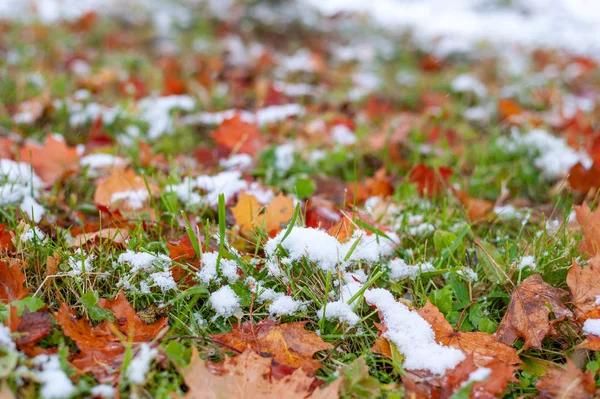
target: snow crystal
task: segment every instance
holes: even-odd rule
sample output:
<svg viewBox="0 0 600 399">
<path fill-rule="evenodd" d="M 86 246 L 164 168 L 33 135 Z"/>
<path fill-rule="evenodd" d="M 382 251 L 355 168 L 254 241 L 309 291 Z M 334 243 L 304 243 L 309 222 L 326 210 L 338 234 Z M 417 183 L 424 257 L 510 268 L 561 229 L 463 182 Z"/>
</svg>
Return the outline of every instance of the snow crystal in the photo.
<svg viewBox="0 0 600 399">
<path fill-rule="evenodd" d="M 172 134 L 174 126 L 172 118 L 170 114 L 173 109 L 180 109 L 186 111 L 191 111 L 195 106 L 195 102 L 192 97 L 184 95 L 172 95 L 163 97 L 145 98 L 137 102 L 140 109 L 140 119 L 148 123 L 149 127 L 147 134 L 150 139 L 156 139 L 166 134 Z"/>
<path fill-rule="evenodd" d="M 584 323 L 583 327 L 582 327 L 584 334 L 600 336 L 600 319 L 587 319 Z"/>
<path fill-rule="evenodd" d="M 90 393 L 92 396 L 96 397 L 100 397 L 106 399 L 110 399 L 114 398 L 115 388 L 110 385 L 98 385 L 96 386 L 91 388 Z"/>
<path fill-rule="evenodd" d="M 133 384 L 142 384 L 146 380 L 146 376 L 150 368 L 151 361 L 155 358 L 159 351 L 155 348 L 151 348 L 147 343 L 142 343 L 139 348 L 139 350 L 128 366 L 126 372 L 126 379 Z"/>
<path fill-rule="evenodd" d="M 171 263 L 171 259 L 167 256 L 163 254 L 155 254 L 143 252 L 136 252 L 129 250 L 118 256 L 118 263 L 129 263 L 131 266 L 131 273 L 135 273 L 139 271 L 146 271 L 148 272 L 153 271 L 153 264 L 156 264 L 161 267 L 164 268 L 170 267 Z"/>
<path fill-rule="evenodd" d="M 216 311 L 216 317 L 221 317 L 227 318 L 232 316 L 240 310 L 240 299 L 230 286 L 225 285 L 210 295 L 210 300 L 212 308 Z"/>
<path fill-rule="evenodd" d="M 167 271 L 156 272 L 149 275 L 149 277 L 154 281 L 153 286 L 160 288 L 163 293 L 167 292 L 167 291 L 176 289 L 177 285 L 172 275 L 171 271 L 167 270 Z"/>
<path fill-rule="evenodd" d="M 331 134 L 333 139 L 337 144 L 346 145 L 352 145 L 356 143 L 357 139 L 355 135 L 346 125 L 342 124 L 336 124 L 331 130 Z"/>
<path fill-rule="evenodd" d="M 434 332 L 428 322 L 419 315 L 416 311 L 412 311 L 402 303 L 396 302 L 392 294 L 384 289 L 370 289 L 365 294 L 365 298 L 368 303 L 378 308 L 382 321 L 387 329 L 383 336 L 393 342 L 405 357 L 404 367 L 409 370 L 420 370 L 425 369 L 437 374 L 443 374 L 447 369 L 452 369 L 465 358 L 464 354 L 459 350 L 438 344 L 435 340 Z"/>
<path fill-rule="evenodd" d="M 292 166 L 294 162 L 294 156 L 295 150 L 293 144 L 285 144 L 279 146 L 275 148 L 275 168 L 283 173 L 287 172 Z"/>
<path fill-rule="evenodd" d="M 33 360 L 35 364 L 41 368 L 41 371 L 36 373 L 37 380 L 42 384 L 40 392 L 40 396 L 45 399 L 63 399 L 73 395 L 76 391 L 76 389 L 71 381 L 61 368 L 59 359 L 57 355 L 46 355 L 45 354 L 36 356 Z"/>
<path fill-rule="evenodd" d="M 112 203 L 120 201 L 124 201 L 130 209 L 135 210 L 143 208 L 145 201 L 149 198 L 149 194 L 147 189 L 140 189 L 136 190 L 128 190 L 120 192 L 116 192 L 112 194 L 110 202 Z"/>
<path fill-rule="evenodd" d="M 213 281 L 220 282 L 217 266 L 218 252 L 207 252 L 202 255 L 201 264 L 201 268 L 197 275 L 198 279 L 204 284 L 208 284 Z M 240 277 L 237 273 L 238 268 L 236 261 L 222 258 L 220 260 L 220 267 L 221 275 L 227 278 L 229 282 L 234 282 Z"/>
<path fill-rule="evenodd" d="M 413 280 L 422 273 L 436 271 L 432 263 L 428 262 L 421 263 L 416 265 L 408 265 L 402 258 L 397 258 L 390 261 L 388 265 L 390 269 L 390 278 L 394 280 L 402 279 L 407 277 Z"/>
<path fill-rule="evenodd" d="M 292 315 L 299 310 L 304 310 L 306 307 L 306 303 L 301 301 L 294 300 L 291 296 L 281 295 L 273 300 L 273 301 L 269 308 L 269 312 L 271 316 L 275 317 L 279 317 L 283 315 Z"/>
<path fill-rule="evenodd" d="M 487 90 L 484 84 L 472 76 L 468 74 L 461 74 L 452 81 L 451 86 L 452 90 L 459 93 L 465 93 L 470 92 L 476 95 L 481 98 L 486 97 L 487 93 Z"/>
<path fill-rule="evenodd" d="M 536 268 L 536 266 L 535 257 L 531 255 L 527 255 L 522 258 L 517 266 L 517 270 L 521 270 L 525 268 L 528 267 L 532 270 Z"/>
<path fill-rule="evenodd" d="M 0 324 L 0 347 L 1 347 L 8 351 L 12 351 L 16 350 L 16 346 L 12 338 L 11 332 L 10 329 L 2 324 Z"/>
<path fill-rule="evenodd" d="M 318 313 L 320 316 L 320 318 L 324 318 L 328 320 L 338 320 L 343 322 L 347 322 L 349 325 L 354 326 L 360 321 L 360 317 L 355 313 L 354 313 L 352 305 L 345 303 L 341 300 L 338 301 L 326 303 L 325 310 L 321 309 Z"/>
</svg>

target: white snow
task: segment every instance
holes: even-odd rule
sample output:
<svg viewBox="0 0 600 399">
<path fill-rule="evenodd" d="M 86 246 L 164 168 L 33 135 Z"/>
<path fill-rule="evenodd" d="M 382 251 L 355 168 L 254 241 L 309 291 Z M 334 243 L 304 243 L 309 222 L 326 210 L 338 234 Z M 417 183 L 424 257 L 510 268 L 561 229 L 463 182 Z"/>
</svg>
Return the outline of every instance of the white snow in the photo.
<svg viewBox="0 0 600 399">
<path fill-rule="evenodd" d="M 479 97 L 483 98 L 487 96 L 487 90 L 485 85 L 481 82 L 471 75 L 467 74 L 461 74 L 454 79 L 451 84 L 451 87 L 454 92 L 461 93 L 473 93 Z"/>
<path fill-rule="evenodd" d="M 45 208 L 41 205 L 31 196 L 26 196 L 24 198 L 19 206 L 22 211 L 26 214 L 29 219 L 36 223 L 39 223 L 45 213 Z"/>
<path fill-rule="evenodd" d="M 600 336 L 600 319 L 587 319 L 584 323 L 583 327 L 582 327 L 584 334 L 590 335 L 595 335 Z"/>
<path fill-rule="evenodd" d="M 253 160 L 251 156 L 247 154 L 236 154 L 231 156 L 227 159 L 221 159 L 219 162 L 220 166 L 224 167 L 225 169 L 232 170 L 232 169 L 237 170 L 243 171 L 247 170 L 251 168 L 253 164 Z"/>
<path fill-rule="evenodd" d="M 468 280 L 474 281 L 478 281 L 478 276 L 476 272 L 472 269 L 467 267 L 464 268 L 459 270 L 455 273 L 463 277 Z"/>
<path fill-rule="evenodd" d="M 527 255 L 522 258 L 519 262 L 516 269 L 521 270 L 525 268 L 528 267 L 533 270 L 537 267 L 536 266 L 535 257 L 531 255 Z"/>
<path fill-rule="evenodd" d="M 159 287 L 163 293 L 168 291 L 177 289 L 177 285 L 170 270 L 165 271 L 157 272 L 150 274 L 149 278 L 153 280 L 153 286 Z"/>
<path fill-rule="evenodd" d="M 94 154 L 91 154 L 84 156 L 80 159 L 80 165 L 83 167 L 88 167 L 94 171 L 115 166 L 121 166 L 125 163 L 123 159 L 119 157 L 109 154 L 98 153 Z"/>
<path fill-rule="evenodd" d="M 390 278 L 394 280 L 399 280 L 407 277 L 413 280 L 422 273 L 428 272 L 435 271 L 433 264 L 429 262 L 420 263 L 416 265 L 408 265 L 402 258 L 397 258 L 390 261 L 388 265 L 390 272 Z"/>
<path fill-rule="evenodd" d="M 116 192 L 112 194 L 110 202 L 113 203 L 120 201 L 124 201 L 130 209 L 134 210 L 143 209 L 145 201 L 149 198 L 149 194 L 147 189 L 139 189 L 137 190 L 128 190 L 121 192 Z"/>
<path fill-rule="evenodd" d="M 347 322 L 349 325 L 354 326 L 360 321 L 360 317 L 353 311 L 353 306 L 348 304 L 341 300 L 337 300 L 339 301 L 330 302 L 326 304 L 324 313 L 322 308 L 318 312 L 320 318 L 323 318 L 323 316 L 328 320 L 338 320 L 343 322 Z"/>
<path fill-rule="evenodd" d="M 130 271 L 132 274 L 142 270 L 147 272 L 154 271 L 154 263 L 160 267 L 170 267 L 172 261 L 169 257 L 163 254 L 156 254 L 144 252 L 138 252 L 127 250 L 126 252 L 119 255 L 118 260 L 119 263 L 128 263 L 131 267 Z"/>
<path fill-rule="evenodd" d="M 61 368 L 59 359 L 57 355 L 47 355 L 44 354 L 36 356 L 33 360 L 34 364 L 42 369 L 36 373 L 37 380 L 42 384 L 40 392 L 40 396 L 45 399 L 61 399 L 68 398 L 76 392 L 76 388 Z"/>
<path fill-rule="evenodd" d="M 93 387 L 90 391 L 91 395 L 96 397 L 100 397 L 104 399 L 110 399 L 114 398 L 115 388 L 110 385 L 106 385 L 102 384 L 104 385 L 98 385 Z"/>
<path fill-rule="evenodd" d="M 490 368 L 484 367 L 480 367 L 469 374 L 468 379 L 464 381 L 460 386 L 464 388 L 472 383 L 484 381 L 490 376 L 492 371 Z"/>
<path fill-rule="evenodd" d="M 10 352 L 16 350 L 16 346 L 15 343 L 12 338 L 11 332 L 9 328 L 2 324 L 0 324 L 0 347 L 1 347 Z"/>
<path fill-rule="evenodd" d="M 197 275 L 198 279 L 204 284 L 208 284 L 213 281 L 220 282 L 219 273 L 217 266 L 218 252 L 207 252 L 202 255 L 201 264 L 201 268 Z M 229 282 L 235 282 L 240 277 L 237 273 L 238 268 L 236 261 L 222 258 L 221 257 L 219 266 L 221 275 L 227 278 Z"/>
<path fill-rule="evenodd" d="M 356 143 L 357 139 L 355 135 L 346 125 L 342 124 L 336 124 L 331 130 L 331 134 L 333 139 L 337 144 L 344 145 L 352 145 Z"/>
<path fill-rule="evenodd" d="M 75 254 L 68 258 L 68 263 L 71 270 L 68 275 L 75 276 L 81 276 L 85 268 L 85 272 L 88 273 L 93 269 L 93 262 L 95 259 L 95 255 L 86 256 L 81 249 L 78 249 Z"/>
<path fill-rule="evenodd" d="M 260 126 L 273 124 L 281 121 L 293 116 L 302 116 L 305 112 L 305 108 L 300 104 L 293 104 L 274 105 L 259 109 L 255 113 L 244 110 L 232 109 L 216 112 L 199 112 L 182 118 L 183 125 L 193 125 L 197 124 L 210 125 L 216 125 L 220 124 L 224 121 L 238 115 L 245 123 L 254 123 Z"/>
<path fill-rule="evenodd" d="M 279 317 L 285 315 L 294 315 L 297 311 L 306 309 L 306 302 L 295 300 L 290 296 L 285 295 L 281 295 L 274 299 L 272 303 L 269 307 L 269 314 L 273 317 Z"/>
<path fill-rule="evenodd" d="M 31 228 L 28 224 L 20 235 L 20 243 L 26 243 L 33 240 L 36 240 L 40 242 L 45 242 L 47 237 L 37 226 Z"/>
<path fill-rule="evenodd" d="M 147 374 L 150 368 L 151 361 L 155 358 L 159 351 L 155 348 L 151 348 L 147 343 L 142 343 L 137 353 L 128 366 L 126 372 L 126 379 L 133 384 L 141 384 L 145 382 Z"/>
<path fill-rule="evenodd" d="M 434 332 L 428 322 L 419 315 L 416 311 L 412 311 L 402 303 L 396 302 L 392 294 L 384 289 L 372 289 L 366 291 L 365 298 L 368 303 L 374 306 L 379 310 L 381 320 L 387 329 L 383 336 L 393 342 L 397 348 L 405 357 L 404 367 L 409 370 L 428 370 L 435 374 L 443 374 L 447 369 L 452 369 L 465 358 L 464 354 L 456 349 L 438 344 L 435 340 Z"/>
<path fill-rule="evenodd" d="M 287 172 L 292 166 L 294 162 L 294 156 L 295 150 L 293 144 L 283 144 L 275 148 L 275 168 L 283 173 Z"/>
<path fill-rule="evenodd" d="M 30 165 L 22 162 L 17 162 L 7 159 L 0 159 L 0 207 L 10 205 L 19 205 L 20 209 L 32 220 L 36 223 L 40 221 L 45 212 L 44 207 L 39 204 L 36 200 L 39 196 L 44 184 L 40 178 L 34 173 Z"/>
<path fill-rule="evenodd" d="M 230 286 L 226 285 L 210 294 L 210 300 L 212 308 L 216 311 L 216 317 L 220 317 L 227 318 L 232 316 L 240 310 L 240 299 Z"/>
<path fill-rule="evenodd" d="M 184 95 L 172 95 L 163 97 L 150 97 L 142 99 L 137 103 L 140 109 L 140 119 L 148 123 L 149 126 L 147 134 L 150 139 L 156 139 L 164 135 L 173 133 L 174 125 L 170 112 L 176 109 L 187 111 L 193 110 L 195 106 L 195 101 L 192 97 Z"/>
</svg>

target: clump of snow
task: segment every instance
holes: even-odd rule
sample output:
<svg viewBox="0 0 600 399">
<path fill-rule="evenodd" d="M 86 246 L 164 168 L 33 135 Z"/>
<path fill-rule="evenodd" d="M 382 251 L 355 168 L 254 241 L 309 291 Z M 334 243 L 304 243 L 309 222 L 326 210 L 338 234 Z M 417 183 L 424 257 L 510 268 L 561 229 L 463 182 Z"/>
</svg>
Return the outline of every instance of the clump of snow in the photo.
<svg viewBox="0 0 600 399">
<path fill-rule="evenodd" d="M 224 167 L 226 169 L 231 170 L 231 169 L 243 171 L 247 170 L 251 168 L 253 164 L 253 160 L 251 156 L 247 154 L 235 154 L 226 159 L 221 159 L 219 162 L 220 166 Z"/>
<path fill-rule="evenodd" d="M 123 275 L 119 283 L 127 290 L 137 292 L 144 294 L 151 294 L 151 287 L 158 287 L 162 293 L 177 289 L 177 285 L 170 270 L 172 262 L 168 256 L 162 254 L 128 251 L 118 256 L 117 263 L 126 263 L 130 265 L 130 269 Z M 139 281 L 139 288 L 135 287 L 134 281 Z"/>
<path fill-rule="evenodd" d="M 583 327 L 582 327 L 584 334 L 590 335 L 595 335 L 600 336 L 600 319 L 587 319 L 584 323 Z"/>
<path fill-rule="evenodd" d="M 142 343 L 137 353 L 128 366 L 126 372 L 126 379 L 133 384 L 141 384 L 145 382 L 147 374 L 150 368 L 151 361 L 155 358 L 159 351 L 155 348 L 151 348 L 147 343 Z"/>
<path fill-rule="evenodd" d="M 32 241 L 45 242 L 47 237 L 37 226 L 32 227 L 27 224 L 22 232 L 19 237 L 21 243 L 26 243 Z"/>
<path fill-rule="evenodd" d="M 428 272 L 435 271 L 433 264 L 429 262 L 425 262 L 414 265 L 408 265 L 402 258 L 397 258 L 390 261 L 388 265 L 390 272 L 390 278 L 394 280 L 398 280 L 404 278 L 409 278 L 412 280 L 416 279 L 420 274 Z"/>
<path fill-rule="evenodd" d="M 75 127 L 84 125 L 99 119 L 100 117 L 104 124 L 112 124 L 120 115 L 124 114 L 123 109 L 117 106 L 115 107 L 109 107 L 96 103 L 92 102 L 85 104 L 81 102 L 72 100 L 68 98 L 63 101 L 58 99 L 53 102 L 54 108 L 61 109 L 64 107 L 69 114 L 69 124 Z"/>
<path fill-rule="evenodd" d="M 504 138 L 499 140 L 498 144 L 509 152 L 515 152 L 520 149 L 524 149 L 528 151 L 530 155 L 535 156 L 534 165 L 543 172 L 546 177 L 550 179 L 554 179 L 559 178 L 567 174 L 574 165 L 581 163 L 586 168 L 590 168 L 593 162 L 587 153 L 580 151 L 579 153 L 569 146 L 564 138 L 554 136 L 546 131 L 541 129 L 532 129 L 528 134 L 522 134 L 516 130 L 513 130 L 509 139 Z"/>
<path fill-rule="evenodd" d="M 12 338 L 11 332 L 9 328 L 2 324 L 0 324 L 0 347 L 1 347 L 8 351 L 12 351 L 16 350 L 16 346 Z"/>
<path fill-rule="evenodd" d="M 162 272 L 157 272 L 150 274 L 149 278 L 153 281 L 153 286 L 160 288 L 163 293 L 172 290 L 174 290 L 178 287 L 170 271 L 160 271 Z"/>
<path fill-rule="evenodd" d="M 243 110 L 232 109 L 216 112 L 201 112 L 184 117 L 181 122 L 185 125 L 194 125 L 198 124 L 207 125 L 216 125 L 220 124 L 224 121 L 238 115 L 243 122 L 257 124 L 260 126 L 268 125 L 279 122 L 293 116 L 302 116 L 305 112 L 305 108 L 298 104 L 286 104 L 282 105 L 274 105 L 259 109 L 255 113 Z"/>
<path fill-rule="evenodd" d="M 121 166 L 125 163 L 123 159 L 119 157 L 109 154 L 98 153 L 96 154 L 91 154 L 84 156 L 80 159 L 80 165 L 83 167 L 88 167 L 92 172 L 96 172 L 100 169 L 110 168 L 116 166 Z"/>
<path fill-rule="evenodd" d="M 337 320 L 348 323 L 349 325 L 354 326 L 360 321 L 360 317 L 353 311 L 353 307 L 341 300 L 336 301 L 327 303 L 324 310 L 322 308 L 318 313 L 320 318 L 324 318 L 328 320 Z"/>
<path fill-rule="evenodd" d="M 435 336 L 430 324 L 416 312 L 411 310 L 403 304 L 396 301 L 391 293 L 384 289 L 372 289 L 366 291 L 365 296 L 366 301 L 378 309 L 383 323 L 387 329 L 383 336 L 393 342 L 405 357 L 404 367 L 409 370 L 428 370 L 436 374 L 443 374 L 447 369 L 452 369 L 465 358 L 464 354 L 456 349 L 438 344 L 435 340 Z"/>
<path fill-rule="evenodd" d="M 15 205 L 19 205 L 20 209 L 32 220 L 38 224 L 45 212 L 44 207 L 39 204 L 36 200 L 44 186 L 43 182 L 33 171 L 31 166 L 23 162 L 17 162 L 7 159 L 0 159 L 0 206 Z"/>
<path fill-rule="evenodd" d="M 485 85 L 477 79 L 471 75 L 467 74 L 461 74 L 454 79 L 451 84 L 451 87 L 454 92 L 461 93 L 473 93 L 479 97 L 483 98 L 487 96 L 487 90 Z"/>
<path fill-rule="evenodd" d="M 98 385 L 91 388 L 90 393 L 91 395 L 95 397 L 99 397 L 105 399 L 112 399 L 114 396 L 115 392 L 115 388 L 110 385 L 102 384 L 104 385 Z"/>
<path fill-rule="evenodd" d="M 145 201 L 149 198 L 149 194 L 147 189 L 139 189 L 137 190 L 128 190 L 120 192 L 116 192 L 112 194 L 110 201 L 112 203 L 122 201 L 132 210 L 143 209 Z"/>
<path fill-rule="evenodd" d="M 344 243 L 340 243 L 336 238 L 330 235 L 325 230 L 294 226 L 287 237 L 283 240 L 287 230 L 283 230 L 265 244 L 265 252 L 269 260 L 268 266 L 271 273 L 277 274 L 275 259 L 280 246 L 289 253 L 278 258 L 282 264 L 287 265 L 304 257 L 309 260 L 316 263 L 318 267 L 325 271 L 334 270 L 339 263 L 343 266 L 349 262 L 362 260 L 376 262 L 382 257 L 391 255 L 397 242 L 397 235 L 389 233 L 390 239 L 374 235 L 369 236 L 366 232 L 359 230 L 355 231 L 353 237 Z"/>
<path fill-rule="evenodd" d="M 337 144 L 346 145 L 352 145 L 356 143 L 357 139 L 355 135 L 346 125 L 342 124 L 336 124 L 331 130 L 331 134 L 333 139 Z"/>
<path fill-rule="evenodd" d="M 31 196 L 26 196 L 24 198 L 19 206 L 22 212 L 26 214 L 29 219 L 38 224 L 41 221 L 42 217 L 45 213 L 45 208 L 41 205 Z"/>
<path fill-rule="evenodd" d="M 119 255 L 118 260 L 119 263 L 127 263 L 131 265 L 131 273 L 135 273 L 139 271 L 145 271 L 149 272 L 154 270 L 153 265 L 155 263 L 160 266 L 170 267 L 172 261 L 169 257 L 163 254 L 156 254 L 144 252 L 137 252 L 129 250 Z"/>
<path fill-rule="evenodd" d="M 156 139 L 166 134 L 172 134 L 174 126 L 171 115 L 171 111 L 178 109 L 186 111 L 190 111 L 194 109 L 195 105 L 195 101 L 192 97 L 184 95 L 172 95 L 163 97 L 151 97 L 145 98 L 139 101 L 138 105 L 140 109 L 140 119 L 148 123 L 149 127 L 147 134 L 150 139 Z"/>
<path fill-rule="evenodd" d="M 422 223 L 417 226 L 409 228 L 409 234 L 415 236 L 426 236 L 433 233 L 435 231 L 435 227 L 433 224 L 429 223 Z"/>
<path fill-rule="evenodd" d="M 272 303 L 269 307 L 269 314 L 274 317 L 279 317 L 285 315 L 294 315 L 297 311 L 306 309 L 306 303 L 302 301 L 295 300 L 290 296 L 285 295 L 281 295 L 274 299 Z"/>
<path fill-rule="evenodd" d="M 279 67 L 287 72 L 315 72 L 315 65 L 313 61 L 313 56 L 311 52 L 307 49 L 301 49 L 297 51 L 297 52 L 290 56 L 281 56 L 279 60 Z"/>
<path fill-rule="evenodd" d="M 303 83 L 291 83 L 280 81 L 275 81 L 272 86 L 278 91 L 290 97 L 300 97 L 320 94 L 322 90 L 320 87 L 307 84 Z"/>
<path fill-rule="evenodd" d="M 459 270 L 455 273 L 463 277 L 468 280 L 474 281 L 478 281 L 478 276 L 476 272 L 472 269 L 467 267 L 464 268 Z"/>
<path fill-rule="evenodd" d="M 468 378 L 461 385 L 462 388 L 466 387 L 471 384 L 477 382 L 479 382 L 487 380 L 491 374 L 492 370 L 490 368 L 484 367 L 480 367 L 469 374 Z"/>
<path fill-rule="evenodd" d="M 207 252 L 202 255 L 201 264 L 201 268 L 197 275 L 198 279 L 204 284 L 208 284 L 214 281 L 216 282 L 220 282 L 219 271 L 217 266 L 218 252 Z M 236 262 L 232 260 L 221 258 L 219 264 L 220 274 L 228 279 L 229 282 L 235 282 L 240 277 L 237 273 L 238 268 Z"/>
<path fill-rule="evenodd" d="M 93 262 L 95 259 L 95 255 L 86 256 L 81 249 L 78 249 L 76 253 L 68 258 L 68 263 L 71 269 L 68 275 L 75 276 L 81 276 L 85 270 L 86 273 L 90 272 L 93 268 Z"/>
<path fill-rule="evenodd" d="M 211 305 L 216 314 L 215 318 L 220 317 L 227 318 L 232 316 L 240 310 L 240 299 L 230 286 L 226 285 L 216 291 L 210 294 L 210 299 Z"/>
<path fill-rule="evenodd" d="M 294 156 L 295 150 L 293 144 L 284 144 L 275 148 L 275 168 L 282 173 L 286 173 L 292 166 L 294 162 Z"/>
<path fill-rule="evenodd" d="M 76 388 L 66 374 L 61 368 L 59 359 L 57 355 L 49 355 L 44 354 L 36 356 L 33 360 L 34 364 L 42 369 L 36 373 L 37 380 L 41 383 L 40 396 L 45 399 L 61 399 L 68 398 L 76 392 Z"/>
<path fill-rule="evenodd" d="M 536 266 L 535 257 L 531 255 L 527 255 L 522 258 L 518 264 L 517 267 L 518 271 L 528 267 L 533 270 L 537 267 Z"/>
</svg>

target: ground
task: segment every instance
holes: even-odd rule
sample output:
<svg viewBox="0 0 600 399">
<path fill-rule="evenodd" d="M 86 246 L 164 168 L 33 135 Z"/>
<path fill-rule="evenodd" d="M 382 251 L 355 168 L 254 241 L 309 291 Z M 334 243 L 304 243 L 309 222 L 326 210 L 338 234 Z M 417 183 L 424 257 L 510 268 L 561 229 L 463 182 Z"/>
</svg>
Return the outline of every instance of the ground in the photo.
<svg viewBox="0 0 600 399">
<path fill-rule="evenodd" d="M 2 394 L 42 398 L 85 397 L 309 397 L 594 397 L 600 368 L 600 302 L 599 213 L 594 210 L 600 181 L 597 106 L 600 78 L 595 60 L 580 52 L 542 47 L 535 41 L 503 47 L 483 40 L 466 49 L 441 52 L 404 30 L 386 29 L 363 14 L 322 15 L 301 1 L 239 3 L 227 12 L 200 5 L 183 11 L 173 5 L 173 21 L 96 10 L 60 20 L 13 19 L 0 22 L 0 314 L 4 324 L 0 329 Z"/>
</svg>

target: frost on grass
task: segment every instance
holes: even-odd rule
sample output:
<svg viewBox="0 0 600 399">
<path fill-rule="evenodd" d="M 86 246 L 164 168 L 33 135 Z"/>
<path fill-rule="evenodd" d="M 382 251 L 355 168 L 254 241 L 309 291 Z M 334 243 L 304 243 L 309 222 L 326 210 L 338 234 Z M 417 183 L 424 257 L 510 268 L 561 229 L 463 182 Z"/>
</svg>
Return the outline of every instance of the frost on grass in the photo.
<svg viewBox="0 0 600 399">
<path fill-rule="evenodd" d="M 447 369 L 452 369 L 465 358 L 464 354 L 459 350 L 438 344 L 435 340 L 435 336 L 430 324 L 416 312 L 411 310 L 406 306 L 396 301 L 391 293 L 383 288 L 366 290 L 365 297 L 366 301 L 377 308 L 380 313 L 381 320 L 387 329 L 383 336 L 393 342 L 405 357 L 404 367 L 409 370 L 416 370 L 425 369 L 437 374 L 443 374 Z"/>
<path fill-rule="evenodd" d="M 49 355 L 44 354 L 36 356 L 33 360 L 34 364 L 42 370 L 36 373 L 36 378 L 41 384 L 40 396 L 45 399 L 59 399 L 68 398 L 76 392 L 76 388 L 66 374 L 61 368 L 59 359 L 57 355 Z"/>
<path fill-rule="evenodd" d="M 265 244 L 265 252 L 269 260 L 267 266 L 272 274 L 276 275 L 280 272 L 275 261 L 276 256 L 282 264 L 288 265 L 303 258 L 316 263 L 319 268 L 325 271 L 334 270 L 338 264 L 346 265 L 350 262 L 362 260 L 372 262 L 376 262 L 381 258 L 392 254 L 397 241 L 397 235 L 389 233 L 390 239 L 381 236 L 369 235 L 365 232 L 360 230 L 356 231 L 351 239 L 344 243 L 340 243 L 337 239 L 323 230 L 296 226 L 284 240 L 285 230 L 283 230 Z M 288 254 L 279 254 L 280 245 Z"/>
<path fill-rule="evenodd" d="M 127 368 L 126 375 L 126 379 L 133 384 L 142 384 L 146 379 L 147 374 L 150 369 L 151 362 L 159 352 L 156 348 L 152 348 L 146 343 L 142 343 L 139 348 L 139 350 Z"/>
<path fill-rule="evenodd" d="M 225 285 L 210 295 L 210 299 L 211 305 L 216 314 L 215 318 L 220 317 L 227 318 L 232 316 L 241 309 L 240 306 L 240 299 L 230 286 Z"/>
</svg>

